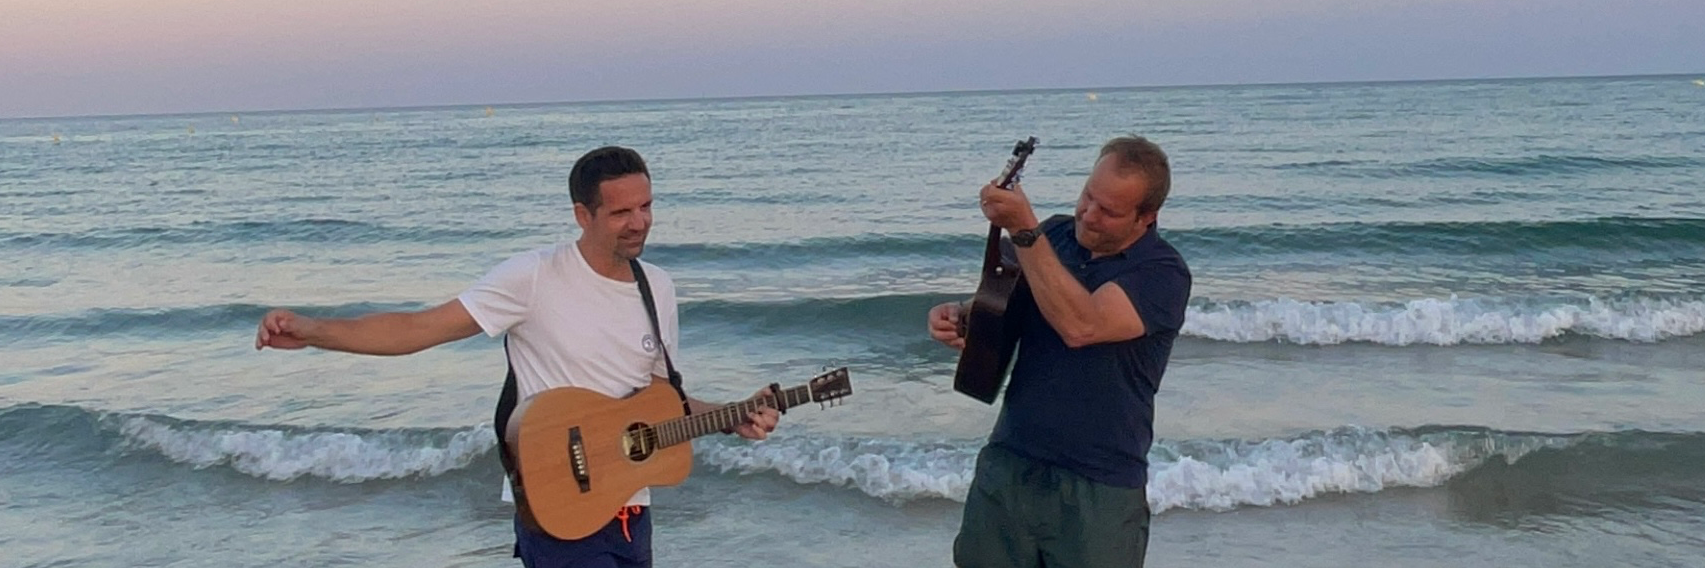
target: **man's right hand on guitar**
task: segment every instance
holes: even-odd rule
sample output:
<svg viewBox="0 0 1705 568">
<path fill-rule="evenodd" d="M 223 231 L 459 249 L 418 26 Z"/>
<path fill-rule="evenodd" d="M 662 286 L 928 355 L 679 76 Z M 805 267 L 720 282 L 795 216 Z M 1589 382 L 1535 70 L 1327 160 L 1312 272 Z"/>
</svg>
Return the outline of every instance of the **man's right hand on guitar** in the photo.
<svg viewBox="0 0 1705 568">
<path fill-rule="evenodd" d="M 964 307 L 960 302 L 950 302 L 936 306 L 930 310 L 928 317 L 929 332 L 933 339 L 957 350 L 962 350 L 965 345 L 965 339 L 960 335 L 958 330 L 960 314 Z"/>
</svg>

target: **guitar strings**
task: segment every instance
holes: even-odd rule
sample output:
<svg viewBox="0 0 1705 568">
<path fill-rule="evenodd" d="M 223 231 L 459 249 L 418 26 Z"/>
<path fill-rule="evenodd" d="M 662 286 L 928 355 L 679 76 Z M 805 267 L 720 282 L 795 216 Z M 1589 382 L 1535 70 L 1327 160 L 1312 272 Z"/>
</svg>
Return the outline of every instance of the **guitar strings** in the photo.
<svg viewBox="0 0 1705 568">
<path fill-rule="evenodd" d="M 627 433 L 629 441 L 640 446 L 666 447 L 691 439 L 693 430 L 731 421 L 730 428 L 738 426 L 742 415 L 767 406 L 760 400 L 749 400 L 718 408 L 706 413 L 684 416 L 653 425 L 645 425 Z M 776 393 L 783 403 L 780 408 L 791 408 L 811 402 L 812 390 L 806 385 L 783 390 Z M 838 373 L 844 378 L 844 370 Z M 799 397 L 798 401 L 793 400 L 795 396 Z M 823 402 L 832 403 L 833 399 Z M 670 443 L 664 444 L 665 438 Z"/>
<path fill-rule="evenodd" d="M 672 445 L 693 437 L 686 435 L 694 429 L 688 426 L 706 427 L 726 421 L 735 421 L 730 427 L 739 425 L 739 418 L 745 414 L 767 406 L 758 401 L 744 401 L 713 410 L 709 412 L 681 417 L 654 425 L 646 425 L 629 433 L 635 443 L 648 439 L 657 442 L 658 446 Z M 796 387 L 782 391 L 781 395 L 785 398 L 784 402 L 793 402 L 782 406 L 792 407 L 809 402 L 809 396 L 805 391 L 805 387 Z M 794 395 L 802 396 L 801 400 L 796 402 L 792 400 Z M 670 444 L 662 444 L 666 437 L 670 440 Z M 673 439 L 679 434 L 680 440 Z"/>
</svg>

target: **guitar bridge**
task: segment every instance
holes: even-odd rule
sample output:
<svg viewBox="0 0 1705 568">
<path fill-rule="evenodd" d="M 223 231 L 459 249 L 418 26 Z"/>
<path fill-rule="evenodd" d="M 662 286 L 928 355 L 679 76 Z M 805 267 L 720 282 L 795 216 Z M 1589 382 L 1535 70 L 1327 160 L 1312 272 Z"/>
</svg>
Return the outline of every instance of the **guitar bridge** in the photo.
<svg viewBox="0 0 1705 568">
<path fill-rule="evenodd" d="M 580 432 L 580 427 L 572 427 L 569 433 L 568 451 L 572 468 L 572 473 L 582 493 L 588 493 L 591 489 L 589 470 L 587 463 L 585 448 Z"/>
</svg>

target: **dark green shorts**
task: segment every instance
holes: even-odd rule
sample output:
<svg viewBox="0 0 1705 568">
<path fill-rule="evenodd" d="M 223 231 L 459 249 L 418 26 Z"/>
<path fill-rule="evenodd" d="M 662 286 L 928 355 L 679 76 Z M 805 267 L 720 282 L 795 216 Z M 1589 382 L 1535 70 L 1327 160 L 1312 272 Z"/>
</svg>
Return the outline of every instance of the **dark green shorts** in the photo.
<svg viewBox="0 0 1705 568">
<path fill-rule="evenodd" d="M 988 445 L 978 455 L 973 482 L 966 500 L 961 528 L 953 546 L 954 564 L 960 568 L 1141 568 L 1148 539 L 1150 514 L 1144 488 L 1127 488 L 1096 483 L 1062 468 L 1040 462 Z"/>
</svg>

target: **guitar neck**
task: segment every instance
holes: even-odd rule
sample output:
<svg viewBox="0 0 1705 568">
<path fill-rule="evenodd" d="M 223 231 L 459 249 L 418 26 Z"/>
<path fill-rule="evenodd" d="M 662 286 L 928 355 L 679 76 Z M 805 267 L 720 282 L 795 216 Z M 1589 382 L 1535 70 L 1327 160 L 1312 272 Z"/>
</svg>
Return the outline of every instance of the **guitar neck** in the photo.
<svg viewBox="0 0 1705 568">
<path fill-rule="evenodd" d="M 745 423 L 747 415 L 766 407 L 773 407 L 781 411 L 810 402 L 812 398 L 809 386 L 803 385 L 789 389 L 782 389 L 772 404 L 765 399 L 755 399 L 726 405 L 707 412 L 698 413 L 652 425 L 660 447 L 667 447 L 686 442 L 698 437 L 723 431 Z"/>
</svg>

